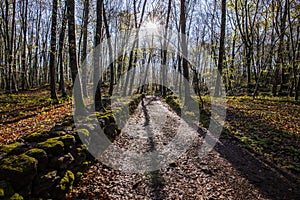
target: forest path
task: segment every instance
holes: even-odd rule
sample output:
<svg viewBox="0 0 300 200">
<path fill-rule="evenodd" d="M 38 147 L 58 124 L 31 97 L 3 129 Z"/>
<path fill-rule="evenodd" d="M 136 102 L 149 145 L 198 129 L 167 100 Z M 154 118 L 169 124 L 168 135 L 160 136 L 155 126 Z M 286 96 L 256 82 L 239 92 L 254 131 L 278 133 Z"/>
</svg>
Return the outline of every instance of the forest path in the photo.
<svg viewBox="0 0 300 200">
<path fill-rule="evenodd" d="M 255 157 L 246 150 L 240 147 L 238 143 L 230 137 L 222 135 L 214 149 L 206 156 L 201 158 L 197 155 L 203 143 L 203 136 L 206 132 L 200 128 L 196 131 L 184 126 L 185 134 L 193 136 L 193 140 L 188 140 L 187 150 L 176 160 L 168 163 L 162 169 L 151 172 L 139 173 L 126 173 L 123 171 L 113 169 L 101 163 L 97 163 L 93 165 L 79 184 L 73 191 L 70 197 L 80 199 L 299 199 L 299 178 L 292 175 L 261 159 Z M 183 120 L 165 104 L 155 97 L 148 96 L 143 101 L 129 120 L 115 143 L 120 147 L 133 152 L 145 153 L 155 151 L 163 151 L 170 142 L 177 135 L 179 128 L 178 123 Z M 149 162 L 145 159 L 146 165 L 140 161 L 140 165 L 126 165 L 127 161 L 121 162 L 120 167 L 129 171 L 149 166 Z M 157 164 L 156 159 L 152 160 L 152 163 Z"/>
</svg>

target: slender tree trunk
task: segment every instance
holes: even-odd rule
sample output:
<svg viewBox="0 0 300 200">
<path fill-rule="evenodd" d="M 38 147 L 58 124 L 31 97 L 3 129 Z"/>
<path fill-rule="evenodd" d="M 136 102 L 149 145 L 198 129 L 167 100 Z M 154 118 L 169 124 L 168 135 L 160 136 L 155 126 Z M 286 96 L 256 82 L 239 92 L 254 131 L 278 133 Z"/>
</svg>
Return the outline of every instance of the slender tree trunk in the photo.
<svg viewBox="0 0 300 200">
<path fill-rule="evenodd" d="M 102 101 L 101 93 L 102 75 L 102 71 L 100 65 L 100 55 L 96 54 L 99 52 L 95 52 L 94 57 L 94 80 L 94 84 L 95 90 L 94 88 L 95 94 L 95 110 L 98 111 L 103 108 Z M 97 12 L 96 32 L 95 37 L 95 47 L 97 47 L 101 42 L 102 28 L 103 22 L 102 18 L 103 8 L 103 0 L 97 0 L 96 10 Z M 100 76 L 100 81 L 99 79 Z"/>
<path fill-rule="evenodd" d="M 89 7 L 90 3 L 89 0 L 85 0 L 84 7 L 84 23 L 82 33 L 83 31 L 83 47 L 82 51 L 81 60 L 82 67 L 84 67 L 84 65 L 83 65 L 87 56 L 87 52 L 88 38 L 88 33 L 89 15 Z M 87 71 L 86 69 L 82 69 L 82 80 L 83 94 L 86 98 L 88 96 L 87 93 L 87 83 L 86 85 L 87 77 Z"/>
<path fill-rule="evenodd" d="M 109 28 L 108 21 L 106 15 L 106 13 L 104 5 L 103 6 L 103 16 L 105 28 L 107 38 L 108 42 L 109 54 L 109 58 L 110 74 L 110 82 L 109 95 L 112 96 L 114 87 L 114 82 L 115 76 L 114 71 L 113 54 L 113 50 L 112 46 L 110 33 Z"/>
<path fill-rule="evenodd" d="M 223 70 L 224 61 L 223 63 L 225 51 L 225 41 L 226 23 L 226 0 L 222 0 L 222 4 L 221 29 L 221 33 L 219 50 L 218 67 L 217 81 L 216 82 L 215 96 L 219 97 L 221 94 L 221 78 L 223 74 L 222 72 Z"/>
<path fill-rule="evenodd" d="M 181 0 L 180 3 L 181 1 L 180 8 L 181 6 L 180 13 L 180 17 L 181 35 L 181 42 L 183 57 L 183 62 L 182 66 L 183 70 L 183 75 L 185 79 L 184 83 L 185 91 L 185 103 L 187 106 L 191 99 L 190 95 L 189 78 L 189 72 L 187 56 L 188 56 L 187 48 L 186 31 L 186 9 L 185 0 Z"/>
<path fill-rule="evenodd" d="M 57 53 L 56 46 L 56 34 L 57 16 L 58 4 L 58 0 L 53 0 L 52 18 L 51 35 L 51 43 L 50 62 L 50 81 L 51 95 L 51 99 L 57 100 L 56 88 L 55 83 L 56 85 L 56 51 Z"/>
<path fill-rule="evenodd" d="M 65 87 L 64 72 L 64 67 L 63 50 L 64 48 L 65 34 L 67 22 L 67 17 L 66 12 L 67 8 L 65 4 L 62 25 L 61 31 L 59 37 L 59 59 L 60 77 L 59 89 L 62 93 L 62 97 L 66 97 L 67 95 Z"/>
<path fill-rule="evenodd" d="M 80 77 L 76 80 L 78 73 L 78 64 L 76 50 L 76 38 L 75 17 L 75 4 L 74 0 L 67 0 L 68 20 L 68 26 L 69 46 L 69 62 L 71 70 L 71 75 L 73 83 L 73 88 L 75 85 L 75 80 L 77 84 L 76 86 L 77 86 L 76 90 L 72 90 L 74 91 L 74 99 L 76 106 L 77 109 L 74 111 L 80 114 L 84 114 L 86 111 L 85 106 L 83 102 L 81 83 Z"/>
<path fill-rule="evenodd" d="M 23 1 L 23 9 L 22 13 L 23 27 L 23 43 L 22 60 L 22 90 L 25 90 L 26 84 L 26 56 L 27 34 L 27 16 L 28 0 L 24 0 L 26 1 Z"/>
<path fill-rule="evenodd" d="M 163 43 L 162 58 L 162 86 L 163 84 L 162 90 L 162 94 L 164 98 L 166 95 L 166 81 L 168 81 L 167 78 L 168 77 L 167 74 L 167 44 L 168 30 L 170 18 L 171 8 L 172 0 L 169 0 L 168 3 L 167 16 L 165 28 L 164 33 Z"/>
</svg>

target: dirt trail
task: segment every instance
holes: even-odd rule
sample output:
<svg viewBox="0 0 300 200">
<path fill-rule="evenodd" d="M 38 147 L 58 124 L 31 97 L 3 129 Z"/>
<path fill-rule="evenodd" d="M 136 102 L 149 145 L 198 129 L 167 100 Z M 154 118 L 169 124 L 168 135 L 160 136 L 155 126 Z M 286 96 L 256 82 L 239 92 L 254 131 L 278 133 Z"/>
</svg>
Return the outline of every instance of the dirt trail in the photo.
<svg viewBox="0 0 300 200">
<path fill-rule="evenodd" d="M 299 199 L 299 178 L 277 168 L 270 163 L 255 157 L 239 146 L 239 144 L 231 138 L 222 135 L 213 151 L 203 158 L 199 158 L 198 154 L 206 131 L 200 128 L 196 131 L 183 122 L 170 108 L 155 97 L 146 97 L 122 130 L 121 134 L 116 141 L 116 145 L 132 153 L 117 156 L 118 151 L 111 150 L 108 158 L 113 158 L 110 164 L 119 163 L 118 167 L 130 172 L 136 171 L 140 172 L 144 169 L 155 169 L 159 167 L 164 167 L 153 172 L 135 173 L 126 173 L 120 170 L 115 170 L 99 162 L 92 166 L 82 181 L 74 190 L 70 197 L 80 199 Z M 170 162 L 163 164 L 163 157 L 171 154 Z M 142 153 L 145 157 L 132 161 L 138 155 L 133 152 Z M 183 153 L 178 159 L 174 159 L 179 153 Z M 164 153 L 150 154 L 155 151 Z"/>
</svg>

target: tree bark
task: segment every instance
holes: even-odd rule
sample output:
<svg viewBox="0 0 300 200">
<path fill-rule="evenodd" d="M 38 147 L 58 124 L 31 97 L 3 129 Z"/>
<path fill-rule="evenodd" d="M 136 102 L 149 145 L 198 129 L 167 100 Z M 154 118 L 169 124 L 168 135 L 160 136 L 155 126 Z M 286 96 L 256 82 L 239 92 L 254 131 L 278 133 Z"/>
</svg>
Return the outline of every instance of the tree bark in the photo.
<svg viewBox="0 0 300 200">
<path fill-rule="evenodd" d="M 225 43 L 226 25 L 226 0 L 222 0 L 222 4 L 221 23 L 221 33 L 220 40 L 218 64 L 218 71 L 216 83 L 215 96 L 218 97 L 221 95 L 221 78 L 223 74 L 222 72 L 223 70 L 225 49 Z"/>
<path fill-rule="evenodd" d="M 56 85 L 56 52 L 57 54 L 56 45 L 56 33 L 57 19 L 58 1 L 59 0 L 53 0 L 52 18 L 51 35 L 51 43 L 50 62 L 50 83 L 51 95 L 51 99 L 57 100 L 56 88 L 55 83 Z"/>
<path fill-rule="evenodd" d="M 110 74 L 110 82 L 109 95 L 112 96 L 114 87 L 114 81 L 115 77 L 114 70 L 113 55 L 113 51 L 112 46 L 110 33 L 109 28 L 108 21 L 106 15 L 106 13 L 104 5 L 103 6 L 103 16 L 105 28 L 108 43 L 109 53 L 109 58 Z"/>
<path fill-rule="evenodd" d="M 94 84 L 95 90 L 94 88 L 95 94 L 95 110 L 98 111 L 103 108 L 102 101 L 101 92 L 102 76 L 101 72 L 102 73 L 100 65 L 100 56 L 98 53 L 100 52 L 95 52 L 94 55 Z M 95 47 L 97 47 L 101 42 L 101 38 L 103 22 L 102 18 L 103 10 L 103 0 L 97 0 L 96 10 L 97 12 L 96 32 L 95 37 Z M 100 77 L 100 81 L 99 79 Z"/>
<path fill-rule="evenodd" d="M 180 8 L 180 18 L 181 36 L 181 44 L 183 56 L 183 61 L 182 65 L 183 71 L 183 75 L 185 79 L 184 83 L 185 93 L 185 103 L 187 106 L 191 99 L 190 95 L 189 76 L 188 59 L 187 61 L 188 54 L 187 50 L 186 31 L 186 9 L 185 0 L 181 0 Z"/>
<path fill-rule="evenodd" d="M 65 37 L 65 34 L 67 22 L 67 18 L 66 9 L 67 9 L 66 5 L 65 5 L 62 23 L 62 26 L 61 31 L 59 37 L 59 56 L 58 54 L 59 59 L 60 77 L 60 83 L 59 91 L 60 89 L 62 93 L 62 97 L 66 97 L 67 95 L 65 87 L 64 72 L 64 66 L 63 53 Z"/>
<path fill-rule="evenodd" d="M 75 4 L 74 0 L 67 0 L 68 20 L 68 25 L 69 45 L 69 62 L 71 70 L 71 74 L 73 85 L 74 88 L 75 84 L 75 80 L 77 84 L 76 86 L 77 86 L 76 90 L 72 90 L 74 91 L 74 99 L 76 106 L 77 109 L 74 111 L 81 114 L 85 113 L 85 106 L 83 102 L 81 83 L 80 77 L 76 80 L 78 73 L 78 64 L 76 50 L 76 38 L 75 17 Z"/>
</svg>

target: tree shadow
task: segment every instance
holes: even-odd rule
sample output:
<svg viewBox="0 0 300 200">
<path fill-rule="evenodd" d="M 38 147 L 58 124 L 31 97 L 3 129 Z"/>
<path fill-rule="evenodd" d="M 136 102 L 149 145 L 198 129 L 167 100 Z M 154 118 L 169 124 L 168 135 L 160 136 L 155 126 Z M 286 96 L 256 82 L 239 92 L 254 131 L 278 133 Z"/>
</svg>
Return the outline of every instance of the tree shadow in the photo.
<svg viewBox="0 0 300 200">
<path fill-rule="evenodd" d="M 262 194 L 269 198 L 274 199 L 300 199 L 300 179 L 299 174 L 293 174 L 287 171 L 280 168 L 273 163 L 267 160 L 262 156 L 255 155 L 243 147 L 244 145 L 227 130 L 225 129 L 219 139 L 214 148 L 221 156 L 231 163 L 233 167 L 239 171 L 247 180 L 260 190 Z M 211 137 L 209 132 L 203 128 L 199 127 L 198 130 L 199 135 L 204 138 L 207 137 Z M 239 117 L 244 116 L 244 113 L 237 111 L 229 114 L 235 114 L 236 118 L 239 119 Z M 276 131 L 267 124 L 261 124 L 261 126 L 270 131 Z M 255 124 L 255 121 L 244 119 L 247 121 L 241 123 L 244 125 L 243 123 L 250 122 Z M 278 133 L 285 137 L 284 133 Z M 266 145 L 270 145 L 267 142 Z"/>
<path fill-rule="evenodd" d="M 151 120 L 147 107 L 147 105 L 151 104 L 151 102 L 159 100 L 155 97 L 145 97 L 142 101 L 142 109 L 145 119 L 144 126 L 147 133 L 148 139 L 148 149 L 146 149 L 150 152 L 154 152 L 156 149 L 156 147 L 154 139 L 154 133 L 151 126 L 149 125 Z M 153 199 L 165 199 L 165 194 L 163 191 L 163 189 L 165 185 L 165 181 L 160 171 L 156 170 L 157 171 L 153 171 L 148 174 L 149 176 L 150 183 L 149 185 L 153 193 Z M 157 166 L 158 162 L 158 158 L 153 157 L 151 163 L 153 163 L 154 167 Z"/>
</svg>

